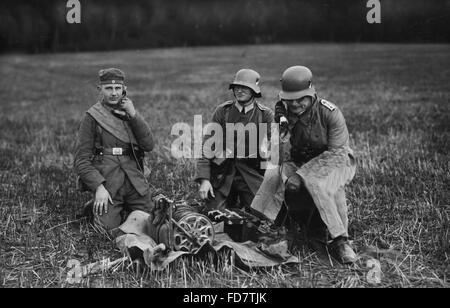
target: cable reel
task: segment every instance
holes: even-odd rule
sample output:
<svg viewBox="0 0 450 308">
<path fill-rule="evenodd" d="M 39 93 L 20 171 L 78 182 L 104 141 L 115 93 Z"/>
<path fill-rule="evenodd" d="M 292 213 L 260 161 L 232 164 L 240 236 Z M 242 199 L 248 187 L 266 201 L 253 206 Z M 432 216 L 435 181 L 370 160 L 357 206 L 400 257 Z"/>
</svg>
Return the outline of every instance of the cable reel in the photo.
<svg viewBox="0 0 450 308">
<path fill-rule="evenodd" d="M 193 252 L 207 242 L 211 243 L 214 239 L 215 235 L 214 227 L 211 221 L 206 216 L 196 212 L 194 208 L 184 203 L 179 204 L 174 204 L 172 217 L 173 229 L 173 249 L 179 251 Z"/>
</svg>

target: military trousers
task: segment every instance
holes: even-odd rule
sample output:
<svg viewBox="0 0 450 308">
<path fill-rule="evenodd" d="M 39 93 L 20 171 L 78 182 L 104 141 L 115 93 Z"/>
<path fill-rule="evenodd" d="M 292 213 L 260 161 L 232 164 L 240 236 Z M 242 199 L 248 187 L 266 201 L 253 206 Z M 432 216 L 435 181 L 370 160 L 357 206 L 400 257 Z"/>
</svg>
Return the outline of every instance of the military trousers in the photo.
<svg viewBox="0 0 450 308">
<path fill-rule="evenodd" d="M 142 197 L 133 186 L 127 176 L 125 176 L 124 183 L 112 199 L 114 204 L 109 204 L 108 208 L 108 212 L 101 215 L 94 214 L 94 220 L 97 225 L 99 225 L 109 231 L 118 227 L 124 222 L 129 213 L 136 210 L 140 210 L 149 213 L 153 206 L 153 202 L 151 198 L 151 193 L 150 191 Z"/>
<path fill-rule="evenodd" d="M 285 191 L 285 204 L 287 208 L 288 215 L 299 225 L 306 237 L 325 243 L 328 239 L 328 232 L 327 227 L 321 218 L 318 210 L 307 188 L 303 184 L 298 191 Z M 287 179 L 291 176 L 296 175 L 296 170 L 301 166 L 297 166 L 294 164 L 285 164 L 283 172 Z"/>
<path fill-rule="evenodd" d="M 237 208 L 249 208 L 252 202 L 255 195 L 251 190 L 240 173 L 236 171 L 229 194 L 226 196 L 218 189 L 214 191 L 215 198 L 209 199 L 206 203 L 207 207 L 211 209 Z"/>
</svg>

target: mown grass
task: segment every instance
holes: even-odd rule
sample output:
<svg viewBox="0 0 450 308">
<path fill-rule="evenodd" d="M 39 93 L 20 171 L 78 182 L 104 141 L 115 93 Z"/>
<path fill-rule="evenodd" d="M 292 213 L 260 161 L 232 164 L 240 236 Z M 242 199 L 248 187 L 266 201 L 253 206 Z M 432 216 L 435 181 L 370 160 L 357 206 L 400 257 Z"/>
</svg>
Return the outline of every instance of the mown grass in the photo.
<svg viewBox="0 0 450 308">
<path fill-rule="evenodd" d="M 369 246 L 394 250 L 395 257 L 379 254 L 383 275 L 379 286 L 408 287 L 448 286 L 450 248 L 449 239 L 450 221 L 449 106 L 450 47 L 446 45 L 331 45 L 309 44 L 179 49 L 162 49 L 134 51 L 43 55 L 5 55 L 0 57 L 0 70 L 3 77 L 0 85 L 0 285 L 4 287 L 65 287 L 65 267 L 68 259 L 75 258 L 84 263 L 93 262 L 105 257 L 113 259 L 121 256 L 109 240 L 96 232 L 83 220 L 75 220 L 79 208 L 90 196 L 76 191 L 72 169 L 73 147 L 79 120 L 86 109 L 95 102 L 97 94 L 95 88 L 97 70 L 110 66 L 121 67 L 127 74 L 129 95 L 151 125 L 158 140 L 157 148 L 145 159 L 151 171 L 150 181 L 153 187 L 174 198 L 192 201 L 196 198 L 196 186 L 192 181 L 195 166 L 191 160 L 173 160 L 167 149 L 174 138 L 170 134 L 171 126 L 178 121 L 193 124 L 193 114 L 200 114 L 209 119 L 214 106 L 230 97 L 228 83 L 238 69 L 249 66 L 262 74 L 263 103 L 273 108 L 279 86 L 279 77 L 286 67 L 297 64 L 309 66 L 315 74 L 315 83 L 320 95 L 337 104 L 344 111 L 358 162 L 357 175 L 348 188 L 350 231 L 359 253 Z M 298 252 L 301 264 L 264 270 L 241 271 L 224 260 L 217 268 L 207 261 L 185 259 L 174 262 L 169 269 L 159 272 L 142 271 L 138 273 L 125 264 L 115 270 L 89 276 L 78 286 L 129 287 L 346 287 L 373 286 L 365 279 L 369 270 L 362 261 L 350 267 L 324 265 L 309 249 L 301 248 Z"/>
</svg>

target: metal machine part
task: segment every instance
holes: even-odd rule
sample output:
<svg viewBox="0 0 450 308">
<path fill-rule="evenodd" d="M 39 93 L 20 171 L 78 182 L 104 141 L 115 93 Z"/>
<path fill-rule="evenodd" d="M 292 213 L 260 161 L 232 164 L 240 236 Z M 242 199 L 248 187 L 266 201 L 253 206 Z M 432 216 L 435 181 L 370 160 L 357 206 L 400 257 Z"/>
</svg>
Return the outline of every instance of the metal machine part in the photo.
<svg viewBox="0 0 450 308">
<path fill-rule="evenodd" d="M 161 219 L 156 219 L 163 227 L 158 228 L 157 237 L 154 239 L 158 242 L 162 242 L 172 249 L 176 251 L 194 252 L 205 244 L 213 242 L 217 233 L 225 232 L 233 241 L 242 242 L 249 240 L 257 242 L 260 237 L 274 235 L 276 230 L 272 229 L 272 225 L 269 221 L 263 220 L 256 216 L 242 209 L 237 208 L 214 210 L 206 212 L 206 216 L 200 213 L 196 206 L 190 206 L 185 201 L 175 202 L 162 195 L 158 195 L 154 200 L 156 205 L 155 217 L 165 217 Z M 158 210 L 165 213 L 158 213 Z"/>
<path fill-rule="evenodd" d="M 208 242 L 212 242 L 215 236 L 215 232 L 214 227 L 212 223 L 207 217 L 203 215 L 198 213 L 192 212 L 185 215 L 177 221 L 173 221 L 176 227 L 174 229 L 174 239 L 173 243 L 174 247 L 174 250 L 185 251 L 191 252 Z"/>
<path fill-rule="evenodd" d="M 269 223 L 242 209 L 236 208 L 229 209 L 223 209 L 208 211 L 207 216 L 215 223 L 224 223 L 224 232 L 228 234 L 233 240 L 240 242 L 246 241 L 248 240 L 257 241 L 259 236 L 266 233 L 268 228 Z"/>
<path fill-rule="evenodd" d="M 173 200 L 166 199 L 170 204 L 168 216 L 171 226 L 170 230 L 171 246 L 173 250 L 192 252 L 199 248 L 206 243 L 214 241 L 215 234 L 215 230 L 212 222 L 206 216 L 199 213 L 195 210 L 195 208 L 188 205 L 184 202 L 178 203 L 171 201 Z"/>
</svg>

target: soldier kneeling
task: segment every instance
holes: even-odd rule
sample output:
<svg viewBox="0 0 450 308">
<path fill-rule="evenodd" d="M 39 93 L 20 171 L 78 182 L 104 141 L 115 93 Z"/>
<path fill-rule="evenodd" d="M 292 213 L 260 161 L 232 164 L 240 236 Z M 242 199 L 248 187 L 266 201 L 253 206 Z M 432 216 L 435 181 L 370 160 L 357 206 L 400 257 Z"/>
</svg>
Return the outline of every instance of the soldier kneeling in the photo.
<svg viewBox="0 0 450 308">
<path fill-rule="evenodd" d="M 227 140 L 231 140 L 233 148 L 227 148 L 222 155 L 223 159 L 209 159 L 205 157 L 197 160 L 197 172 L 195 180 L 199 183 L 199 193 L 201 198 L 205 200 L 209 209 L 221 209 L 239 206 L 245 209 L 249 207 L 262 181 L 265 170 L 262 166 L 264 159 L 258 150 L 261 146 L 259 136 L 266 136 L 270 141 L 270 125 L 268 132 L 261 128 L 260 123 L 273 123 L 273 111 L 259 103 L 256 98 L 261 97 L 260 76 L 256 71 L 249 69 L 241 69 L 236 74 L 234 79 L 228 87 L 233 91 L 234 99 L 221 104 L 216 108 L 212 117 L 212 122 L 220 125 L 223 132 L 223 145 L 228 146 Z M 254 124 L 256 136 L 250 136 L 249 131 L 243 131 L 246 135 L 239 139 L 236 131 L 229 131 L 225 128 L 230 125 L 240 125 L 245 126 Z M 251 142 L 256 140 L 256 147 L 252 149 Z M 239 144 L 238 140 L 242 140 Z"/>
<path fill-rule="evenodd" d="M 144 153 L 152 150 L 154 145 L 152 133 L 149 127 L 143 118 L 135 109 L 132 101 L 125 96 L 124 73 L 120 69 L 111 68 L 100 71 L 98 88 L 100 92 L 100 100 L 87 111 L 80 124 L 74 162 L 74 166 L 82 186 L 94 193 L 93 205 L 92 209 L 96 223 L 108 230 L 116 229 L 124 220 L 127 213 L 136 210 L 149 212 L 153 205 L 149 186 L 144 175 L 143 157 Z"/>
<path fill-rule="evenodd" d="M 281 164 L 281 175 L 285 188 L 285 202 L 289 215 L 305 229 L 310 242 L 317 243 L 329 244 L 329 252 L 342 263 L 352 263 L 356 261 L 356 256 L 348 240 L 348 226 L 347 209 L 344 186 L 354 177 L 355 165 L 352 151 L 349 147 L 349 136 L 345 120 L 340 110 L 333 104 L 318 97 L 312 83 L 312 73 L 308 68 L 301 66 L 289 67 L 283 74 L 281 80 L 282 90 L 279 95 L 280 99 L 276 104 L 275 111 L 275 121 L 282 124 L 281 136 L 289 140 L 290 150 L 286 151 L 290 157 Z M 331 236 L 331 244 L 326 240 Z"/>
</svg>

